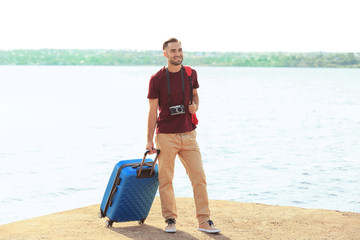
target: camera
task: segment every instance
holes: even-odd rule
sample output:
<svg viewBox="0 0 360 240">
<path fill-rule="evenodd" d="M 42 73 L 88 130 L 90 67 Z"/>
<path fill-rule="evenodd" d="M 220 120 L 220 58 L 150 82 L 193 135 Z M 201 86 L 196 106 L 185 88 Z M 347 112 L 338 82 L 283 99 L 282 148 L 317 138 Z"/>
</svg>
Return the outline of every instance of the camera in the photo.
<svg viewBox="0 0 360 240">
<path fill-rule="evenodd" d="M 170 109 L 170 113 L 171 115 L 175 115 L 184 114 L 185 113 L 185 109 L 184 105 L 174 105 L 176 106 L 172 106 L 168 109 Z"/>
</svg>

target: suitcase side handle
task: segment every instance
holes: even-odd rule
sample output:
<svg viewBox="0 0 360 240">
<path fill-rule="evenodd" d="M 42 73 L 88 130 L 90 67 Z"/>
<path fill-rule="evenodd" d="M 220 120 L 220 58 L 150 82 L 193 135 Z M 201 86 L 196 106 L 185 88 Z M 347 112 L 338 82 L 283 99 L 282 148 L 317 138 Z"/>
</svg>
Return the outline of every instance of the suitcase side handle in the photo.
<svg viewBox="0 0 360 240">
<path fill-rule="evenodd" d="M 141 175 L 142 169 L 144 165 L 145 161 L 145 159 L 147 155 L 150 151 L 148 150 L 146 150 L 143 157 L 140 167 L 139 172 L 138 170 L 138 174 L 137 176 L 139 177 Z M 160 153 L 160 149 L 156 149 L 157 153 L 156 152 L 156 156 L 154 160 L 152 168 L 150 172 L 150 177 L 153 172 L 158 158 L 158 156 Z"/>
</svg>

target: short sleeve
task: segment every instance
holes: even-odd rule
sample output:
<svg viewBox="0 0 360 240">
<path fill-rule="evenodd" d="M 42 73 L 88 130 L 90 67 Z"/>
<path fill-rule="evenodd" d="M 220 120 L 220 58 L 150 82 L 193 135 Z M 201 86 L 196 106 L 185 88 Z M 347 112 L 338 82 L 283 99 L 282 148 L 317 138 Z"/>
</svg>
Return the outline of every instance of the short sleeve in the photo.
<svg viewBox="0 0 360 240">
<path fill-rule="evenodd" d="M 149 99 L 153 99 L 160 98 L 160 94 L 158 80 L 155 76 L 152 76 L 149 82 L 148 96 L 146 97 Z"/>
<path fill-rule="evenodd" d="M 197 79 L 197 74 L 196 70 L 193 69 L 192 73 L 193 85 L 194 90 L 195 89 L 199 88 L 198 77 Z"/>
</svg>

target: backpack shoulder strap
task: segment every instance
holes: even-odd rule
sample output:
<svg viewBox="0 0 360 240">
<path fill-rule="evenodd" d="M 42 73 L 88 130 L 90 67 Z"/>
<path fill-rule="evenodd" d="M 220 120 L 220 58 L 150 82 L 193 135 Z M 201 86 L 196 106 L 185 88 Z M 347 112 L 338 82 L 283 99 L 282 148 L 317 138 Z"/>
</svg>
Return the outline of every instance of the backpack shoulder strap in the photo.
<svg viewBox="0 0 360 240">
<path fill-rule="evenodd" d="M 187 66 L 183 66 L 185 70 L 186 74 L 188 77 L 190 84 L 190 101 L 192 105 L 193 99 L 193 87 L 191 75 L 192 75 L 192 71 L 191 67 Z"/>
<path fill-rule="evenodd" d="M 191 102 L 190 104 L 194 103 L 193 102 L 193 88 L 191 76 L 192 75 L 192 71 L 191 67 L 187 66 L 183 66 L 188 77 L 190 84 L 190 98 Z M 196 113 L 192 114 L 191 115 L 191 119 L 193 124 L 196 125 L 198 124 L 198 120 L 196 114 Z"/>
<path fill-rule="evenodd" d="M 192 68 L 188 66 L 183 66 L 185 69 L 186 73 L 188 77 L 191 77 L 192 73 Z"/>
</svg>

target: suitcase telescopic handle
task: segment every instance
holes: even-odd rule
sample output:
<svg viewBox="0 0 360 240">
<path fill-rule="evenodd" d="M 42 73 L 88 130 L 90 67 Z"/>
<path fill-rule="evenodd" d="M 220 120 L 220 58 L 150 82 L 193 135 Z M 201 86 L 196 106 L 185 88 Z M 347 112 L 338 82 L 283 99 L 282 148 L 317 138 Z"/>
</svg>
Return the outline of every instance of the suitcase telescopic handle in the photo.
<svg viewBox="0 0 360 240">
<path fill-rule="evenodd" d="M 139 171 L 138 172 L 138 178 L 141 175 L 142 169 L 144 165 L 147 154 L 151 151 L 147 149 L 144 154 L 140 167 Z M 151 175 L 154 170 L 158 157 L 159 153 L 160 153 L 160 149 L 156 149 L 156 156 L 154 160 L 152 168 L 150 172 L 150 177 Z"/>
</svg>

